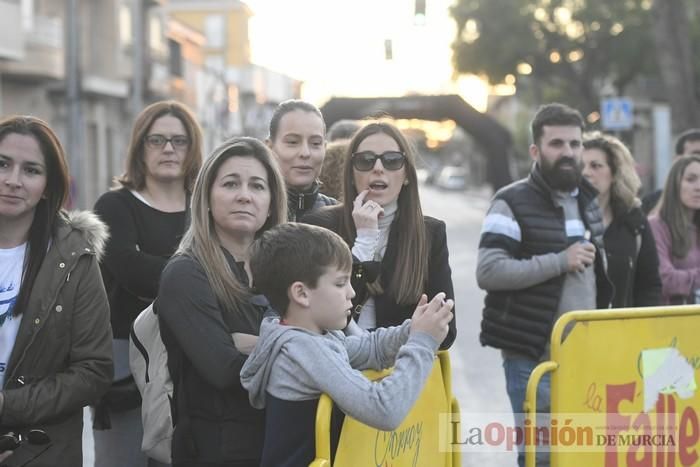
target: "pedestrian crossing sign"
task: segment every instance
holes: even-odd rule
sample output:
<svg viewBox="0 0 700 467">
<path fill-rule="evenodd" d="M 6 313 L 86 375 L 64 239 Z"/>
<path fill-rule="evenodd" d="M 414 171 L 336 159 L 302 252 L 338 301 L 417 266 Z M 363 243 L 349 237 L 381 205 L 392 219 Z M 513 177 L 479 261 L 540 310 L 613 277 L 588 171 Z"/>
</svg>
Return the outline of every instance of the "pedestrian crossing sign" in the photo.
<svg viewBox="0 0 700 467">
<path fill-rule="evenodd" d="M 616 97 L 603 99 L 601 103 L 601 123 L 604 130 L 628 130 L 633 127 L 634 119 L 633 99 Z"/>
</svg>

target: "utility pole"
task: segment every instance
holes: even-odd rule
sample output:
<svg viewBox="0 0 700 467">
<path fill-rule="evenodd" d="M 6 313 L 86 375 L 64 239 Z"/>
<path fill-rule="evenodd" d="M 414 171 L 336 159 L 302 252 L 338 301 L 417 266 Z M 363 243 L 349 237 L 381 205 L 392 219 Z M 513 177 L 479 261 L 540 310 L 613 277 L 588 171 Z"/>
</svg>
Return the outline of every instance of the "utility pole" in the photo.
<svg viewBox="0 0 700 467">
<path fill-rule="evenodd" d="M 67 130 L 67 145 L 69 168 L 71 174 L 70 207 L 74 208 L 83 207 L 84 182 L 83 175 L 83 125 L 81 93 L 80 46 L 80 37 L 81 25 L 79 7 L 79 0 L 66 0 L 65 36 L 66 40 L 65 51 L 66 99 L 68 121 Z"/>
<path fill-rule="evenodd" d="M 132 0 L 132 25 L 133 33 L 132 56 L 133 60 L 132 67 L 132 87 L 131 104 L 132 118 L 136 117 L 143 107 L 144 68 L 144 43 L 145 39 L 144 34 L 144 16 L 145 12 L 143 0 Z"/>
</svg>

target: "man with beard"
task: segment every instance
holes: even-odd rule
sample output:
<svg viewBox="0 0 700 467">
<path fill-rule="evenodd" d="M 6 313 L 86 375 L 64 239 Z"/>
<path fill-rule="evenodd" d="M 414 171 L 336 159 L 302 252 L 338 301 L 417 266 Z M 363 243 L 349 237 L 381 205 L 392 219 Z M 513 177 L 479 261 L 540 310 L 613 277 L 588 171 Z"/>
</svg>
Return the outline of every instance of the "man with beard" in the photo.
<svg viewBox="0 0 700 467">
<path fill-rule="evenodd" d="M 610 307 L 613 289 L 605 274 L 605 257 L 602 247 L 604 228 L 595 190 L 582 176 L 582 132 L 584 124 L 579 112 L 567 106 L 555 103 L 542 106 L 535 115 L 531 127 L 533 142 L 528 151 L 534 162 L 529 176 L 497 191 L 482 226 L 478 255 L 477 278 L 479 287 L 487 291 L 481 326 L 480 340 L 482 344 L 501 349 L 508 393 L 517 425 L 522 428 L 524 420 L 523 405 L 528 378 L 535 366 L 549 357 L 549 339 L 555 320 L 568 311 Z M 550 412 L 550 380 L 547 374 L 540 382 L 537 399 L 538 412 Z M 538 453 L 538 465 L 549 465 L 547 452 Z M 518 460 L 520 466 L 524 466 L 524 448 L 520 444 Z"/>
</svg>

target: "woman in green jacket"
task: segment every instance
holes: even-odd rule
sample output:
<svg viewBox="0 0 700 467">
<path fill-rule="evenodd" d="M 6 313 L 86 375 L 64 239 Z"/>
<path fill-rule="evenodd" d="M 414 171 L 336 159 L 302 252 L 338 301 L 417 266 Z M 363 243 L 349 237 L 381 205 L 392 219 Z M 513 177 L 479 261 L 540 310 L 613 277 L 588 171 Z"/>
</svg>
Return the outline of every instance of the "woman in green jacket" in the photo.
<svg viewBox="0 0 700 467">
<path fill-rule="evenodd" d="M 0 434 L 11 431 L 21 433 L 31 429 L 43 429 L 51 439 L 47 446 L 23 445 L 4 462 L 10 466 L 20 465 L 37 455 L 31 466 L 82 466 L 82 408 L 98 399 L 109 386 L 112 374 L 111 333 L 108 304 L 97 261 L 107 236 L 106 228 L 93 214 L 85 212 L 67 213 L 61 209 L 69 192 L 69 175 L 64 152 L 56 136 L 46 123 L 34 117 L 11 117 L 0 121 L 0 388 Z"/>
</svg>

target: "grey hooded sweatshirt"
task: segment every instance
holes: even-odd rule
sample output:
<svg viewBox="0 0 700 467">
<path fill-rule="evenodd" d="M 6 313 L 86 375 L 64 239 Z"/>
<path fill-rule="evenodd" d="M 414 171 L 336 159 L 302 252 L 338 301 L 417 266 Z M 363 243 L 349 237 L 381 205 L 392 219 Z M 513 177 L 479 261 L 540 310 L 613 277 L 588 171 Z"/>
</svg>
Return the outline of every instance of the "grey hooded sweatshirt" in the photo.
<svg viewBox="0 0 700 467">
<path fill-rule="evenodd" d="M 418 332 L 410 333 L 410 319 L 398 327 L 384 328 L 347 337 L 341 331 L 328 331 L 321 336 L 305 329 L 281 324 L 277 317 L 268 317 L 263 320 L 257 345 L 241 370 L 241 384 L 248 390 L 251 406 L 258 408 L 268 407 L 265 443 L 274 446 L 289 444 L 273 438 L 284 435 L 313 440 L 313 427 L 299 427 L 292 433 L 280 433 L 277 423 L 282 423 L 292 414 L 271 413 L 278 405 L 265 404 L 271 400 L 302 404 L 318 399 L 322 393 L 328 394 L 344 413 L 366 424 L 382 430 L 393 430 L 401 423 L 417 399 L 431 370 L 439 343 L 428 334 Z M 359 371 L 366 369 L 382 369 L 394 365 L 394 372 L 379 381 L 370 381 Z M 278 433 L 271 437 L 270 430 Z"/>
</svg>

